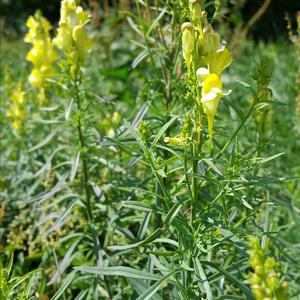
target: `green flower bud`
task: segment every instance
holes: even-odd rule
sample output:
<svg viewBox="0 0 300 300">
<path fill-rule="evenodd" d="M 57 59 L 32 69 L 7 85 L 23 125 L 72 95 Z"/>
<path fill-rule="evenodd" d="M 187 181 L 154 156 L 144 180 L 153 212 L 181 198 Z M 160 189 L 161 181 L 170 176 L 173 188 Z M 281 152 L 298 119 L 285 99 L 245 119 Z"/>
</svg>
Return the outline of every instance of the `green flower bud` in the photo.
<svg viewBox="0 0 300 300">
<path fill-rule="evenodd" d="M 212 53 L 217 51 L 220 48 L 221 44 L 220 39 L 220 35 L 214 31 L 211 27 L 209 27 L 205 29 L 204 33 L 205 37 L 203 47 L 203 53 L 206 54 Z"/>
<path fill-rule="evenodd" d="M 185 23 L 183 23 L 181 28 L 182 30 L 182 44 L 183 54 L 188 70 L 188 75 L 190 72 L 190 68 L 192 60 L 192 56 L 194 51 L 195 43 L 195 36 L 193 27 L 191 23 L 187 22 Z"/>
<path fill-rule="evenodd" d="M 267 278 L 266 281 L 269 288 L 273 291 L 278 285 L 279 277 L 278 279 L 278 274 L 274 272 L 271 272 Z"/>
<path fill-rule="evenodd" d="M 264 268 L 266 272 L 271 272 L 274 268 L 276 265 L 276 261 L 273 259 L 275 258 L 269 257 L 268 256 L 264 264 Z"/>
<path fill-rule="evenodd" d="M 181 145 L 185 142 L 184 141 L 181 137 L 165 137 L 164 142 L 167 143 L 175 145 Z"/>
<path fill-rule="evenodd" d="M 202 13 L 202 9 L 203 1 L 201 0 L 190 0 L 189 3 L 190 10 L 191 16 L 191 20 L 192 22 L 198 30 L 202 31 L 201 28 L 202 28 L 201 19 Z"/>
<path fill-rule="evenodd" d="M 151 136 L 151 133 L 150 126 L 146 121 L 142 120 L 139 124 L 139 126 L 138 126 L 141 137 L 144 142 L 148 142 Z"/>
</svg>

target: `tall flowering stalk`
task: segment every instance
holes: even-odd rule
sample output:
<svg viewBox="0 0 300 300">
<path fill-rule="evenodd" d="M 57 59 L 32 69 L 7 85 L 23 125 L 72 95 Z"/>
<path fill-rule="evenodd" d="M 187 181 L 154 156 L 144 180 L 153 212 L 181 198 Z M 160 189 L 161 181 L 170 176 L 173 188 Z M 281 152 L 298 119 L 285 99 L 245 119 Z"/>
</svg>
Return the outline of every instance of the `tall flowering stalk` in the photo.
<svg viewBox="0 0 300 300">
<path fill-rule="evenodd" d="M 190 14 L 190 22 L 187 22 L 182 25 L 182 44 L 183 54 L 188 71 L 188 75 L 191 79 L 191 80 L 196 82 L 197 92 L 196 107 L 201 107 L 207 116 L 208 124 L 208 131 L 211 145 L 212 147 L 212 142 L 214 118 L 217 112 L 220 101 L 223 96 L 227 94 L 223 90 L 223 86 L 221 76 L 222 71 L 231 64 L 232 58 L 227 48 L 221 43 L 221 39 L 219 34 L 213 30 L 212 26 L 208 22 L 206 12 L 201 9 L 205 1 L 201 0 L 190 0 L 189 4 Z"/>
<path fill-rule="evenodd" d="M 92 40 L 87 35 L 85 32 L 85 26 L 90 19 L 88 12 L 83 10 L 82 7 L 77 5 L 77 1 L 73 0 L 64 0 L 61 2 L 60 19 L 57 35 L 54 40 L 54 43 L 61 49 L 62 49 L 66 57 L 68 63 L 70 79 L 71 85 L 75 88 L 69 90 L 76 101 L 78 113 L 77 126 L 78 135 L 80 144 L 80 151 L 84 153 L 86 150 L 86 145 L 82 127 L 82 122 L 81 118 L 82 114 L 81 109 L 80 88 L 79 86 L 81 82 L 81 72 L 80 67 L 82 67 L 91 45 Z M 93 219 L 93 214 L 91 204 L 89 188 L 88 184 L 89 178 L 86 157 L 82 157 L 83 162 L 84 184 L 85 187 L 88 215 L 89 222 Z"/>
<path fill-rule="evenodd" d="M 25 37 L 25 42 L 30 43 L 34 46 L 31 49 L 28 53 L 26 59 L 32 63 L 34 67 L 29 76 L 29 81 L 32 86 L 38 88 L 39 92 L 38 95 L 38 99 L 42 102 L 46 100 L 46 91 L 48 84 L 47 79 L 56 74 L 56 70 L 53 66 L 53 62 L 58 58 L 58 56 L 54 48 L 54 46 L 50 36 L 51 25 L 48 20 L 43 17 L 40 11 L 37 11 L 34 16 L 30 16 L 27 21 L 26 24 L 29 30 L 29 31 Z"/>
<path fill-rule="evenodd" d="M 100 242 L 95 227 L 95 220 L 93 212 L 92 197 L 90 189 L 90 178 L 88 162 L 88 147 L 84 130 L 84 100 L 86 100 L 81 92 L 82 86 L 82 68 L 92 45 L 92 40 L 86 33 L 86 26 L 90 19 L 89 13 L 79 6 L 78 1 L 72 0 L 63 0 L 61 3 L 59 27 L 58 26 L 57 35 L 54 40 L 55 45 L 62 50 L 66 58 L 64 66 L 66 66 L 65 72 L 67 84 L 69 88 L 69 95 L 74 101 L 77 107 L 77 113 L 73 120 L 77 130 L 79 147 L 76 157 L 81 157 L 83 178 L 83 184 L 85 196 L 86 216 L 93 241 L 93 250 L 95 257 L 95 264 L 98 265 L 101 263 L 102 259 L 100 248 Z M 98 278 L 94 279 L 94 299 L 98 299 L 96 290 Z M 104 280 L 110 300 L 112 298 L 109 286 L 105 277 Z"/>
</svg>

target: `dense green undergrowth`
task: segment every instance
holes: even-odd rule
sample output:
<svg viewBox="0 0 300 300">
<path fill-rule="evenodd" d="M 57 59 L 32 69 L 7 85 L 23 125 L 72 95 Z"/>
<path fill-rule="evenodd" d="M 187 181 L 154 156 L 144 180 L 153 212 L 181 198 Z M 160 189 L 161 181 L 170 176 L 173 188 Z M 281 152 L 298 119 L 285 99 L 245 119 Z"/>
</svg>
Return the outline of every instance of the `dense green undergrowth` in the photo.
<svg viewBox="0 0 300 300">
<path fill-rule="evenodd" d="M 0 299 L 289 299 L 299 299 L 300 274 L 299 265 L 300 188 L 298 178 L 300 174 L 300 117 L 297 96 L 299 92 L 296 82 L 297 65 L 293 46 L 286 41 L 268 44 L 246 40 L 229 68 L 222 75 L 224 89 L 233 91 L 221 100 L 214 123 L 212 148 L 209 139 L 206 113 L 193 102 L 201 88 L 193 76 L 189 79 L 182 55 L 180 25 L 189 18 L 171 1 L 165 8 L 153 9 L 153 18 L 149 18 L 148 5 L 138 4 L 136 13 L 128 13 L 127 18 L 108 18 L 99 30 L 91 30 L 93 48 L 75 78 L 69 70 L 70 58 L 54 63 L 60 74 L 51 78 L 44 103 L 37 100 L 38 91 L 27 80 L 33 66 L 24 59 L 30 47 L 21 40 L 2 42 L 1 91 L 1 187 L 0 228 L 1 248 Z M 18 81 L 26 96 L 25 112 L 19 124 L 7 115 Z M 167 143 L 169 138 L 182 136 L 183 131 L 187 137 L 184 143 Z M 200 151 L 195 151 L 195 132 L 202 134 Z M 194 120 L 193 112 L 200 113 L 200 119 Z"/>
</svg>

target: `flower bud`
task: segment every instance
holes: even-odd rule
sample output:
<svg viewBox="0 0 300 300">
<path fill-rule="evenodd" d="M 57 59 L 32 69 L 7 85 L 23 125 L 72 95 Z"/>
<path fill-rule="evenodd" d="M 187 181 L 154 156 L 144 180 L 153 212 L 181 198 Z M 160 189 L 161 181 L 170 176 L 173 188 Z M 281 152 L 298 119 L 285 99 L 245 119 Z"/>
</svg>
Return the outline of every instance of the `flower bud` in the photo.
<svg viewBox="0 0 300 300">
<path fill-rule="evenodd" d="M 213 30 L 212 28 L 208 27 L 205 31 L 205 37 L 203 47 L 203 53 L 206 54 L 213 53 L 217 51 L 220 47 L 221 46 L 220 39 L 220 35 Z"/>
<path fill-rule="evenodd" d="M 270 289 L 273 290 L 277 287 L 279 282 L 279 278 L 277 277 L 279 277 L 277 273 L 273 271 L 274 272 L 269 273 L 269 275 L 266 279 L 267 284 Z"/>
<path fill-rule="evenodd" d="M 182 145 L 184 141 L 182 138 L 178 137 L 165 137 L 164 142 L 167 143 L 177 145 Z"/>
<path fill-rule="evenodd" d="M 182 44 L 183 54 L 188 70 L 188 74 L 189 72 L 192 59 L 192 55 L 194 51 L 195 43 L 194 30 L 191 23 L 187 22 L 185 23 L 183 23 L 181 28 L 182 30 Z"/>
<path fill-rule="evenodd" d="M 191 20 L 192 22 L 196 27 L 198 30 L 199 28 L 200 32 L 202 27 L 201 24 L 202 9 L 203 1 L 201 0 L 191 0 L 189 1 L 189 5 L 191 16 Z"/>
</svg>

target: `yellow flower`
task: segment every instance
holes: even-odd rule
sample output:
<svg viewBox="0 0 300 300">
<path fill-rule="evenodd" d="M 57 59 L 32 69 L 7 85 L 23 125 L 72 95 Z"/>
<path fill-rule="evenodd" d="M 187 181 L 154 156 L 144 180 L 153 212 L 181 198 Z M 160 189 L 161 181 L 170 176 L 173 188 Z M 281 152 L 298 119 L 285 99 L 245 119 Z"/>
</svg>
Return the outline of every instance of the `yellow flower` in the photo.
<svg viewBox="0 0 300 300">
<path fill-rule="evenodd" d="M 202 14 L 202 10 L 203 0 L 189 0 L 189 6 L 191 14 L 191 20 L 195 25 L 200 33 L 202 30 L 201 18 Z"/>
<path fill-rule="evenodd" d="M 44 79 L 42 75 L 42 74 L 39 69 L 33 69 L 31 73 L 30 72 L 29 80 L 30 84 L 34 87 L 36 87 L 38 88 L 43 86 Z"/>
<path fill-rule="evenodd" d="M 181 27 L 182 31 L 182 43 L 183 55 L 187 66 L 188 72 L 188 76 L 190 73 L 190 68 L 192 60 L 192 55 L 194 51 L 195 43 L 194 30 L 192 24 L 188 22 L 185 23 L 181 25 L 183 26 Z"/>
<path fill-rule="evenodd" d="M 214 74 L 211 74 L 207 75 L 203 82 L 201 101 L 204 110 L 207 115 L 208 121 L 208 129 L 211 145 L 212 147 L 212 137 L 213 129 L 214 117 L 217 111 L 218 106 L 221 98 L 223 96 L 222 87 L 222 83 L 221 79 L 218 75 L 213 73 Z"/>
<path fill-rule="evenodd" d="M 118 124 L 121 120 L 121 116 L 120 116 L 119 112 L 114 112 L 112 117 L 112 121 L 114 124 Z"/>
</svg>

